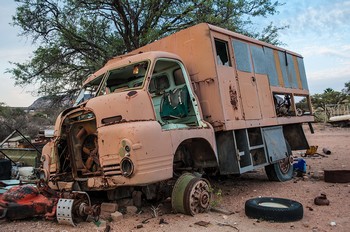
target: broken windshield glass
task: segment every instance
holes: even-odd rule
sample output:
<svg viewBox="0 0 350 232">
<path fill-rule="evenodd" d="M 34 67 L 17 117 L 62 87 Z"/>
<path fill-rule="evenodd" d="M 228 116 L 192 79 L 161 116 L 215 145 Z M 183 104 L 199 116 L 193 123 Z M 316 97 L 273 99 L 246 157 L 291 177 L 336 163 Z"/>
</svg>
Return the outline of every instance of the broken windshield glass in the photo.
<svg viewBox="0 0 350 232">
<path fill-rule="evenodd" d="M 137 63 L 111 70 L 108 75 L 106 82 L 104 83 L 105 85 L 106 93 L 120 92 L 125 91 L 130 89 L 141 88 L 142 88 L 145 78 L 146 73 L 149 65 L 149 61 L 145 61 Z"/>
</svg>

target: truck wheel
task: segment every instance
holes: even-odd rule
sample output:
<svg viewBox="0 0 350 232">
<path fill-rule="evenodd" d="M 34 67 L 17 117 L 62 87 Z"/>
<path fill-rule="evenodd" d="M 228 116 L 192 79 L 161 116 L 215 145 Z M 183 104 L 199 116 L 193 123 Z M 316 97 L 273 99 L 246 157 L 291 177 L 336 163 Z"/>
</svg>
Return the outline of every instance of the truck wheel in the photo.
<svg viewBox="0 0 350 232">
<path fill-rule="evenodd" d="M 292 153 L 291 147 L 287 141 L 284 142 L 286 142 L 287 152 L 288 152 L 287 157 L 281 160 L 276 163 L 265 166 L 265 171 L 269 180 L 272 181 L 277 181 L 282 182 L 286 181 L 291 180 L 293 176 Z"/>
<path fill-rule="evenodd" d="M 292 179 L 293 175 L 293 167 L 290 161 L 290 157 L 286 157 L 285 159 L 279 161 L 279 162 L 265 166 L 265 171 L 269 180 L 272 181 L 277 181 L 282 182 L 287 181 Z"/>
<path fill-rule="evenodd" d="M 245 206 L 245 212 L 248 217 L 252 218 L 278 222 L 287 222 L 301 220 L 303 217 L 303 207 L 301 203 L 289 199 L 277 198 L 261 197 L 263 198 L 254 198 L 246 201 Z"/>
<path fill-rule="evenodd" d="M 210 184 L 206 179 L 202 178 L 196 178 L 193 174 L 189 173 L 185 173 L 179 177 L 174 186 L 172 193 L 172 206 L 174 211 L 179 213 L 183 213 L 189 215 L 194 215 L 200 213 L 206 212 L 210 205 L 211 194 L 210 193 Z"/>
</svg>

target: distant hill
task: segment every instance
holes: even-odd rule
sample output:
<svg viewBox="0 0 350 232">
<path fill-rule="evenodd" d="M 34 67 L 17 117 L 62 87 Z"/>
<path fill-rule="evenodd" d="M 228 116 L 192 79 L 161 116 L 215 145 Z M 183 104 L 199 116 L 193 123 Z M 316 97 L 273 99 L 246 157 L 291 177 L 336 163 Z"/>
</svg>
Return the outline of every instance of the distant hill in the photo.
<svg viewBox="0 0 350 232">
<path fill-rule="evenodd" d="M 68 97 L 64 96 L 43 96 L 34 101 L 28 108 L 28 110 L 39 110 L 46 109 L 54 107 L 68 107 L 70 102 L 70 100 Z"/>
</svg>

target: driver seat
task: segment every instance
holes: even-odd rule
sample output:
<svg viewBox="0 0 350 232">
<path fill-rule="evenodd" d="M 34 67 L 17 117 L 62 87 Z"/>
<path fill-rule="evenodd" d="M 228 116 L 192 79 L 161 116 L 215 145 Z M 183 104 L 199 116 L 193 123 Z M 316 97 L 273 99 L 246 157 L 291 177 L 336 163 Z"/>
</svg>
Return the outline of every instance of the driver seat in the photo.
<svg viewBox="0 0 350 232">
<path fill-rule="evenodd" d="M 166 120 L 173 119 L 177 119 L 186 117 L 188 114 L 188 102 L 189 96 L 188 91 L 186 86 L 181 87 L 183 88 L 178 88 L 170 91 L 163 94 L 161 101 L 160 108 L 160 115 L 162 119 Z"/>
</svg>

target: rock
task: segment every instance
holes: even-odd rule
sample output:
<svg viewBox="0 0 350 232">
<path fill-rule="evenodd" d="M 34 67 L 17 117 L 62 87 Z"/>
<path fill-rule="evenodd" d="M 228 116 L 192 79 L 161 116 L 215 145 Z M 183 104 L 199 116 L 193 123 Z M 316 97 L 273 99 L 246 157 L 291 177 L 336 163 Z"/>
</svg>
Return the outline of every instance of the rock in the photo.
<svg viewBox="0 0 350 232">
<path fill-rule="evenodd" d="M 142 204 L 142 192 L 140 191 L 134 191 L 132 194 L 133 201 L 134 205 L 138 208 L 141 208 Z"/>
<path fill-rule="evenodd" d="M 118 204 L 116 203 L 109 203 L 105 202 L 101 204 L 101 213 L 103 212 L 107 212 L 112 213 L 117 211 L 118 209 Z"/>
<path fill-rule="evenodd" d="M 213 212 L 221 213 L 226 215 L 230 215 L 235 213 L 235 212 L 227 210 L 223 208 L 216 207 L 212 207 L 211 210 Z"/>
<path fill-rule="evenodd" d="M 134 200 L 129 198 L 126 198 L 118 200 L 118 206 L 121 207 L 131 206 L 134 205 L 133 201 Z"/>
<path fill-rule="evenodd" d="M 111 213 L 109 212 L 101 212 L 99 217 L 102 219 L 107 220 L 109 220 L 111 217 Z"/>
<path fill-rule="evenodd" d="M 118 211 L 117 211 L 113 213 L 111 213 L 111 217 L 113 221 L 118 221 L 122 219 L 123 219 L 123 214 Z"/>
<path fill-rule="evenodd" d="M 321 193 L 320 196 L 316 197 L 314 200 L 314 204 L 317 205 L 329 205 L 330 203 L 330 202 L 327 198 L 326 194 L 325 193 Z"/>
<path fill-rule="evenodd" d="M 129 214 L 136 214 L 138 210 L 137 207 L 133 206 L 127 206 L 126 208 L 126 212 Z"/>
<path fill-rule="evenodd" d="M 193 224 L 205 227 L 207 227 L 212 223 L 204 221 L 203 221 L 200 221 L 196 222 Z"/>
<path fill-rule="evenodd" d="M 105 232 L 110 232 L 111 228 L 111 226 L 110 225 L 106 225 L 106 227 L 104 231 Z"/>
<path fill-rule="evenodd" d="M 166 222 L 164 218 L 160 218 L 159 224 L 168 224 L 168 222 Z"/>
</svg>

